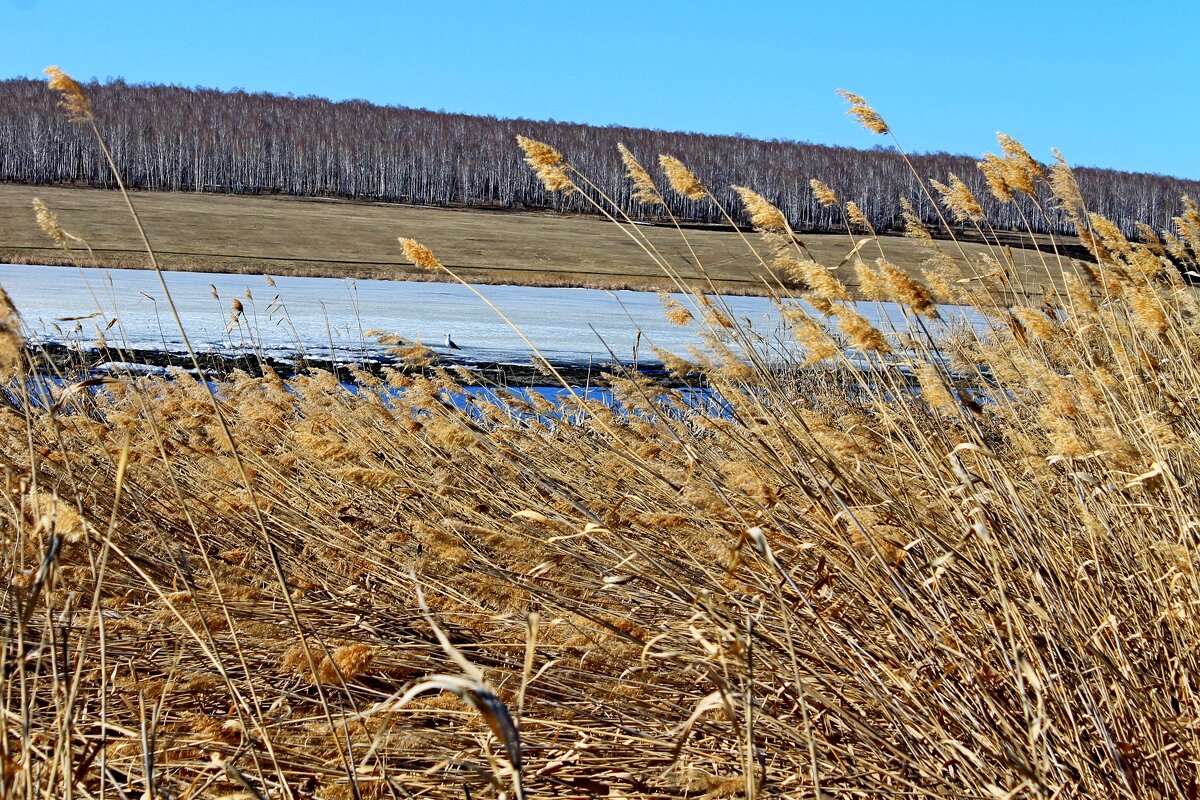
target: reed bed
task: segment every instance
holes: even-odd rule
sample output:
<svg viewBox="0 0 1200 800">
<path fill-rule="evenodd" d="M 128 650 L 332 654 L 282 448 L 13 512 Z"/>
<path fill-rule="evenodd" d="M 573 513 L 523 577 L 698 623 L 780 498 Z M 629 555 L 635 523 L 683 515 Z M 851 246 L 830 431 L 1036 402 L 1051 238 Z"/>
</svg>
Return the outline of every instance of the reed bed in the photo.
<svg viewBox="0 0 1200 800">
<path fill-rule="evenodd" d="M 1022 191 L 1072 211 L 1094 260 L 1081 264 L 1045 256 L 1065 287 L 1014 307 L 1006 249 L 970 259 L 965 271 L 915 222 L 930 255 L 920 278 L 869 257 L 875 242 L 850 201 L 825 196 L 847 214 L 847 261 L 877 299 L 905 303 L 910 329 L 880 332 L 854 312 L 842 283 L 808 254 L 772 205 L 749 189 L 739 190 L 763 239 L 747 256 L 807 287 L 798 297 L 773 284 L 793 347 L 776 349 L 741 327 L 702 282 L 677 281 L 685 300 L 666 300 L 664 314 L 700 325 L 695 352 L 662 355 L 673 370 L 700 376 L 725 405 L 709 412 L 635 374 L 611 376 L 619 409 L 574 394 L 560 408 L 520 394 L 464 411 L 448 400 L 463 378 L 452 369 L 369 377 L 351 394 L 331 374 L 238 376 L 215 388 L 188 375 L 51 381 L 34 374 L 17 310 L 5 306 L 0 356 L 10 381 L 0 413 L 4 610 L 0 795 L 7 797 L 896 797 L 1196 797 L 1200 751 L 1197 581 L 1200 306 L 1184 275 L 1200 269 L 1200 215 L 1189 200 L 1174 230 L 1133 243 L 1082 204 L 1064 161 L 1047 171 L 1006 138 L 983 166 L 999 198 Z M 523 140 L 531 166 L 557 191 L 579 191 L 619 221 L 622 214 L 551 146 Z M 669 158 L 661 189 L 642 165 L 626 161 L 644 202 L 669 189 L 711 200 L 702 180 Z M 933 336 L 928 322 L 945 302 L 972 304 L 990 327 Z M 959 181 L 929 186 L 947 215 L 989 229 Z M 408 239 L 402 249 L 420 267 L 453 275 L 433 252 Z M 847 95 L 857 119 L 883 134 L 888 126 L 860 97 Z M 674 280 L 681 270 L 646 243 L 645 255 Z"/>
</svg>

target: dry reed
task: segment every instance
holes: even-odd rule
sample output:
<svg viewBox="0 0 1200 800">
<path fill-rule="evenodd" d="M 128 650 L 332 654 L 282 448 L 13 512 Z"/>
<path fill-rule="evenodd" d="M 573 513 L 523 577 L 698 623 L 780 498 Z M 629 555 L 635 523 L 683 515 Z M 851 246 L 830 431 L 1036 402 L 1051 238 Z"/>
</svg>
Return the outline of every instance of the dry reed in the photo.
<svg viewBox="0 0 1200 800">
<path fill-rule="evenodd" d="M 1197 466 L 1200 462 L 1200 315 L 1179 270 L 1196 270 L 1197 213 L 1186 203 L 1176 230 L 1161 238 L 1179 264 L 1094 219 L 1093 265 L 1066 271 L 1065 293 L 1001 308 L 981 280 L 958 284 L 990 325 L 953 331 L 930 322 L 887 336 L 825 287 L 835 335 L 782 287 L 771 287 L 800 352 L 768 346 L 700 292 L 685 298 L 712 318 L 703 347 L 668 360 L 680 372 L 702 372 L 708 393 L 668 391 L 635 374 L 610 379 L 624 413 L 578 394 L 564 404 L 510 391 L 476 414 L 449 402 L 459 378 L 445 369 L 346 390 L 333 374 L 234 376 L 219 387 L 224 431 L 205 384 L 186 373 L 90 382 L 81 371 L 53 382 L 20 377 L 30 356 L 15 309 L 1 296 L 0 353 L 10 368 L 0 409 L 0 529 L 5 587 L 0 795 L 7 797 L 585 797 L 1188 797 L 1197 794 L 1200 735 Z M 1089 225 L 1063 161 L 1044 174 L 1008 139 L 1004 158 L 983 161 L 994 191 L 1052 190 Z M 937 309 L 926 287 L 882 259 L 874 269 L 853 255 L 862 290 L 932 318 Z M 533 168 L 569 169 L 554 149 L 524 140 Z M 445 269 L 428 248 L 402 239 L 406 258 L 428 269 Z M 671 185 L 686 196 L 708 196 L 697 178 L 676 172 Z M 976 215 L 950 177 L 948 207 Z M 885 128 L 860 98 L 848 96 L 860 120 Z M 750 205 L 764 229 L 781 227 L 768 207 Z M 846 343 L 873 354 L 865 367 L 850 360 Z M 683 323 L 687 308 L 669 296 L 664 311 Z M 810 278 L 830 271 L 798 262 Z"/>
</svg>

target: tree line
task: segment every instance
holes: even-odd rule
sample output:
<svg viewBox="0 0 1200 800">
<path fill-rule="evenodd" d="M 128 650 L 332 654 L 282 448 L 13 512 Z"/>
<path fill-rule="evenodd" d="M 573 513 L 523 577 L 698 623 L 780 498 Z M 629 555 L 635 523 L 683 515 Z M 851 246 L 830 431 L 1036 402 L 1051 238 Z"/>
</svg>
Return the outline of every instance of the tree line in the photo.
<svg viewBox="0 0 1200 800">
<path fill-rule="evenodd" d="M 906 197 L 926 220 L 935 221 L 934 210 L 899 153 L 886 147 L 864 150 L 798 142 L 467 115 L 349 101 L 157 85 L 131 85 L 119 79 L 86 85 L 102 132 L 129 187 L 148 190 L 326 196 L 426 205 L 548 209 L 585 212 L 591 210 L 583 198 L 548 193 L 523 162 L 514 140 L 518 133 L 553 145 L 614 200 L 650 220 L 663 212 L 635 204 L 615 145 L 623 143 L 654 172 L 658 154 L 667 152 L 683 160 L 730 210 L 739 206 L 730 184 L 750 186 L 777 205 L 798 230 L 842 230 L 841 211 L 816 202 L 809 181 L 816 177 L 834 189 L 842 201 L 854 200 L 877 230 L 900 226 L 898 198 Z M 111 188 L 113 180 L 86 127 L 67 120 L 43 82 L 29 79 L 0 80 L 0 180 L 33 184 L 77 184 Z M 1137 220 L 1162 230 L 1179 211 L 1181 194 L 1200 195 L 1200 182 L 1149 174 L 1080 167 L 1075 174 L 1091 210 L 1106 215 L 1130 234 Z M 991 197 L 972 157 L 936 152 L 911 157 L 920 176 L 944 181 L 953 172 L 975 192 L 996 228 L 1023 229 L 1028 220 L 1038 232 L 1071 232 L 1066 216 L 1050 209 L 1044 216 L 1028 197 L 1003 205 Z M 673 213 L 688 221 L 723 222 L 720 212 L 706 201 L 698 202 L 665 191 Z"/>
</svg>

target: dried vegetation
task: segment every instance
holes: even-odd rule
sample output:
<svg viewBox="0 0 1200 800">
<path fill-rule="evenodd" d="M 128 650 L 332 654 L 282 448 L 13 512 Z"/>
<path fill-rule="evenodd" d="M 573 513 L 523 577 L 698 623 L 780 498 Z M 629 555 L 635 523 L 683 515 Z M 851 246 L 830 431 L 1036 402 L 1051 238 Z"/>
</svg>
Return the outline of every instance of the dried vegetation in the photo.
<svg viewBox="0 0 1200 800">
<path fill-rule="evenodd" d="M 1198 638 L 1200 307 L 1181 275 L 1199 267 L 1200 219 L 1194 207 L 1161 237 L 1133 243 L 1098 218 L 1076 215 L 1095 262 L 1076 267 L 1048 257 L 1068 288 L 1016 308 L 1006 304 L 1010 265 L 1003 247 L 954 275 L 931 242 L 927 281 L 866 260 L 875 241 L 848 210 L 847 258 L 883 298 L 906 304 L 913 332 L 879 331 L 854 310 L 760 197 L 747 195 L 763 222 L 768 267 L 805 274 L 815 312 L 780 294 L 779 305 L 800 353 L 781 365 L 708 294 L 687 287 L 666 313 L 701 322 L 706 350 L 668 357 L 673 369 L 698 371 L 725 405 L 700 407 L 637 376 L 613 377 L 622 412 L 578 395 L 556 407 L 521 394 L 462 410 L 447 399 L 461 388 L 451 371 L 365 382 L 353 395 L 331 376 L 236 378 L 213 390 L 187 375 L 60 384 L 29 374 L 17 315 L 6 303 L 0 345 L 9 383 L 0 418 L 4 608 L 0 794 L 6 797 L 759 797 L 1185 797 L 1197 794 L 1200 733 Z M 974 304 L 989 324 L 936 339 L 924 334 L 936 300 Z M 1005 155 L 986 160 L 1001 195 L 1046 178 L 1006 140 Z M 531 158 L 553 152 L 551 177 L 620 216 L 559 153 L 524 145 Z M 952 178 L 946 210 L 986 226 Z M 708 192 L 682 164 L 667 162 L 676 191 Z M 856 117 L 875 130 L 888 128 L 860 97 L 850 95 Z M 404 248 L 435 271 L 448 268 L 410 240 Z"/>
</svg>

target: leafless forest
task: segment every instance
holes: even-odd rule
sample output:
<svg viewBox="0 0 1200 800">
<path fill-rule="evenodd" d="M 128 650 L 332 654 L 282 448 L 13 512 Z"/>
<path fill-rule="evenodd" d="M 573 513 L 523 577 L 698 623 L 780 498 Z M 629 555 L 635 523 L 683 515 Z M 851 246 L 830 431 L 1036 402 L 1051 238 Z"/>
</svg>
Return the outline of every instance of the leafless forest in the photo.
<svg viewBox="0 0 1200 800">
<path fill-rule="evenodd" d="M 932 220 L 932 208 L 898 153 L 889 149 L 860 150 L 803 143 L 475 116 L 302 97 L 128 84 L 118 80 L 86 87 L 96 107 L 101 128 L 129 185 L 139 189 L 341 197 L 430 205 L 587 210 L 581 199 L 549 195 L 522 162 L 513 140 L 517 132 L 555 145 L 585 174 L 601 177 L 599 187 L 624 206 L 630 199 L 615 146 L 621 141 L 649 165 L 660 152 L 677 155 L 705 180 L 729 208 L 738 206 L 729 184 L 750 185 L 780 207 L 799 230 L 837 230 L 842 224 L 838 208 L 822 208 L 812 197 L 809 178 L 824 180 L 845 200 L 855 200 L 879 230 L 897 226 L 897 199 L 904 196 Z M 42 81 L 15 79 L 0 82 L 0 180 L 36 184 L 111 185 L 110 174 L 87 131 L 66 120 Z M 1076 175 L 1092 207 L 1132 234 L 1135 219 L 1163 229 L 1180 210 L 1179 196 L 1200 194 L 1200 183 L 1156 175 L 1078 168 Z M 918 174 L 942 180 L 954 172 L 985 200 L 985 209 L 996 228 L 1070 229 L 1053 211 L 1043 218 L 1028 197 L 1007 205 L 993 201 L 971 157 L 931 152 L 914 157 Z M 673 197 L 674 212 L 685 219 L 720 222 L 711 204 Z"/>
</svg>

